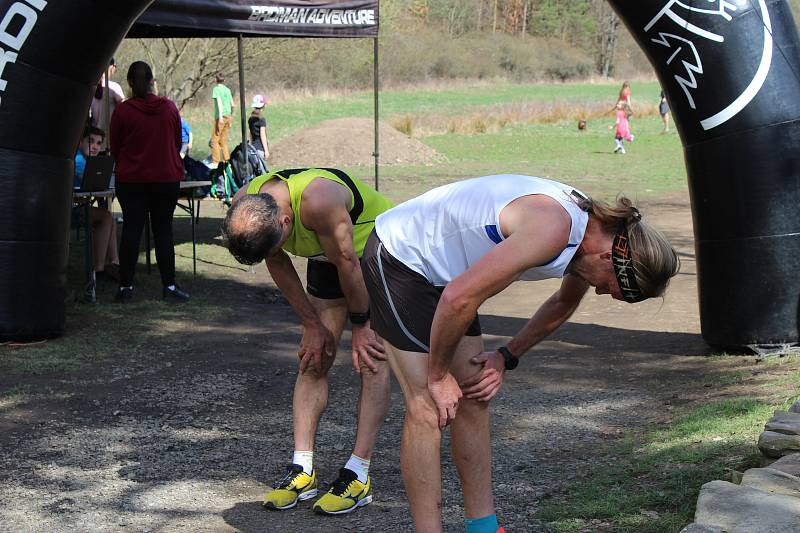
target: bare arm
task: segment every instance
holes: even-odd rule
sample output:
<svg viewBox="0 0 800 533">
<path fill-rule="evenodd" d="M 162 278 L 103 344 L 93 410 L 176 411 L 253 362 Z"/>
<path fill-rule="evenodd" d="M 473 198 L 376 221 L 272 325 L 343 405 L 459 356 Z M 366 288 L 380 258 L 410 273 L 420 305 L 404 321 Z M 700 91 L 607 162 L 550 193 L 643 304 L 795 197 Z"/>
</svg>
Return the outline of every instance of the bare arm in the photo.
<svg viewBox="0 0 800 533">
<path fill-rule="evenodd" d="M 560 206 L 542 206 L 533 210 L 523 208 L 510 215 L 506 219 L 516 220 L 515 228 L 507 239 L 498 244 L 468 270 L 447 285 L 441 297 L 433 319 L 427 381 L 428 390 L 439 414 L 439 427 L 443 428 L 454 419 L 462 393 L 461 387 L 449 371 L 456 347 L 483 301 L 502 291 L 530 267 L 544 263 L 559 253 L 567 245 L 569 233 L 569 217 Z M 502 383 L 502 355 L 499 362 L 495 356 L 492 360 L 471 361 L 484 367 L 474 375 L 480 387 L 481 399 L 488 401 L 499 389 Z"/>
<path fill-rule="evenodd" d="M 218 116 L 217 121 L 221 123 L 223 120 L 222 106 L 222 102 L 221 98 L 214 98 L 215 106 L 216 111 Z"/>
<path fill-rule="evenodd" d="M 303 336 L 298 353 L 300 360 L 300 373 L 304 373 L 309 365 L 315 365 L 318 369 L 322 368 L 321 360 L 323 356 L 333 357 L 335 353 L 335 340 L 332 334 L 322 323 L 316 311 L 310 302 L 304 290 L 299 277 L 288 255 L 282 250 L 266 261 L 267 267 L 272 278 L 299 318 L 304 328 Z"/>
<path fill-rule="evenodd" d="M 277 254 L 267 259 L 266 264 L 272 278 L 299 318 L 304 327 L 316 327 L 321 325 L 319 317 L 309 300 L 303 288 L 302 283 L 287 253 L 281 249 Z"/>
<path fill-rule="evenodd" d="M 305 190 L 301 217 L 303 224 L 315 231 L 326 257 L 336 266 L 341 287 L 347 303 L 348 311 L 352 313 L 366 313 L 369 309 L 369 298 L 363 278 L 359 258 L 355 250 L 353 240 L 353 227 L 348 210 L 351 199 L 350 194 L 344 187 L 332 181 L 320 179 L 313 183 Z M 353 365 L 358 372 L 363 365 L 374 372 L 378 369 L 373 359 L 385 360 L 382 345 L 371 330 L 368 321 L 363 324 L 353 324 Z"/>
<path fill-rule="evenodd" d="M 451 282 L 444 291 L 437 307 L 431 330 L 431 355 L 429 363 L 429 380 L 441 379 L 448 372 L 457 345 L 483 302 L 507 287 L 529 268 L 543 264 L 561 252 L 567 244 L 569 233 L 569 215 L 559 206 L 551 209 L 535 211 L 528 215 L 524 226 L 520 228 L 486 254 L 468 270 Z"/>
<path fill-rule="evenodd" d="M 521 330 L 511 339 L 507 345 L 508 350 L 518 358 L 549 335 L 559 327 L 574 313 L 590 286 L 583 280 L 574 274 L 569 274 L 563 278 L 561 286 L 537 311 Z"/>
<path fill-rule="evenodd" d="M 263 125 L 260 129 L 259 133 L 262 145 L 264 149 L 264 157 L 265 159 L 269 158 L 269 150 L 267 140 L 266 129 Z"/>
</svg>

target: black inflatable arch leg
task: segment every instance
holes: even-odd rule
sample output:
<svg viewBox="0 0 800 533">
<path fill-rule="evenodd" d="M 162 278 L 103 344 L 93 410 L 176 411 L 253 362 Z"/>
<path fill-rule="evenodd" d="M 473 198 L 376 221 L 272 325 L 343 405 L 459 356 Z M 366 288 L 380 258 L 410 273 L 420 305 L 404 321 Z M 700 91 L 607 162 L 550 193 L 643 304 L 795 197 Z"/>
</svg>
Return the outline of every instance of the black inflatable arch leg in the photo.
<svg viewBox="0 0 800 533">
<path fill-rule="evenodd" d="M 127 0 L 123 2 L 108 2 L 97 0 L 0 0 L 0 125 L 0 245 L 0 339 L 20 340 L 52 337 L 63 332 L 70 205 L 74 155 L 94 87 L 109 59 L 133 23 L 153 0 Z"/>
<path fill-rule="evenodd" d="M 666 93 L 684 146 L 693 209 L 702 331 L 707 343 L 721 347 L 797 343 L 800 288 L 800 53 L 797 30 L 786 0 L 639 0 L 635 1 L 609 0 L 651 60 Z"/>
</svg>

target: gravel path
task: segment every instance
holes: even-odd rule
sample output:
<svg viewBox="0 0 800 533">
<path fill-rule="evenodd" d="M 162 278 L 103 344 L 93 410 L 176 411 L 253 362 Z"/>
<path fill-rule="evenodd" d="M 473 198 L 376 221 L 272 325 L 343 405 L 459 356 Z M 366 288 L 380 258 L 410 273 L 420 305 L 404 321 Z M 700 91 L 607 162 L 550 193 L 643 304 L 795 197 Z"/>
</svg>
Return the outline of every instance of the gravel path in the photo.
<svg viewBox="0 0 800 533">
<path fill-rule="evenodd" d="M 299 331 L 286 304 L 262 304 L 243 302 L 241 317 L 256 317 L 225 331 L 210 323 L 183 325 L 207 333 L 181 337 L 181 324 L 172 324 L 160 351 L 142 351 L 71 374 L 31 381 L 34 396 L 19 403 L 6 399 L 0 409 L 0 531 L 378 531 L 389 532 L 413 530 L 399 472 L 398 439 L 402 421 L 402 396 L 393 382 L 392 407 L 381 433 L 372 471 L 376 486 L 376 502 L 352 515 L 330 518 L 312 514 L 310 501 L 289 512 L 267 512 L 260 507 L 260 499 L 281 473 L 291 454 L 291 392 L 296 370 L 294 358 Z M 494 401 L 494 473 L 498 514 L 509 532 L 547 530 L 535 517 L 538 502 L 545 496 L 559 497 L 593 463 L 605 459 L 592 451 L 596 444 L 619 438 L 624 431 L 642 431 L 661 417 L 664 400 L 680 393 L 683 378 L 714 370 L 707 358 L 686 356 L 707 351 L 699 336 L 692 262 L 676 281 L 666 302 L 648 302 L 635 308 L 590 295 L 570 323 L 530 353 L 508 378 L 502 394 Z M 348 456 L 352 445 L 355 409 L 340 400 L 356 397 L 359 382 L 348 366 L 347 346 L 343 346 L 331 378 L 331 399 L 321 425 L 315 458 L 321 479 L 330 481 Z M 482 310 L 486 343 L 496 346 L 514 332 L 557 285 L 550 282 L 520 283 L 486 304 Z M 460 491 L 448 451 L 443 453 L 445 482 L 444 507 L 447 531 L 463 531 Z M 675 231 L 692 231 L 683 223 Z"/>
</svg>

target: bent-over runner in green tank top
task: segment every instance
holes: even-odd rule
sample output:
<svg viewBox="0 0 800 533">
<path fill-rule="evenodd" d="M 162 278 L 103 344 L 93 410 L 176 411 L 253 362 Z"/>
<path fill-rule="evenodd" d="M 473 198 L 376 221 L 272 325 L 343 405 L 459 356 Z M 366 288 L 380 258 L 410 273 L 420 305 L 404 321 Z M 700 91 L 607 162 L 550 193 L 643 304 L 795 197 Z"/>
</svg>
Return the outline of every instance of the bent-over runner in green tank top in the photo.
<svg viewBox="0 0 800 533">
<path fill-rule="evenodd" d="M 301 168 L 278 170 L 255 178 L 248 185 L 246 194 L 257 195 L 265 183 L 274 179 L 279 179 L 287 183 L 289 191 L 292 210 L 295 216 L 291 234 L 283 245 L 284 250 L 296 256 L 311 258 L 323 256 L 324 252 L 315 232 L 304 227 L 301 221 L 300 212 L 303 191 L 316 178 L 326 179 L 341 184 L 350 191 L 351 203 L 348 210 L 353 224 L 353 242 L 356 253 L 361 257 L 368 238 L 374 227 L 374 222 L 377 216 L 393 207 L 392 203 L 368 185 L 338 169 L 328 168 Z"/>
</svg>

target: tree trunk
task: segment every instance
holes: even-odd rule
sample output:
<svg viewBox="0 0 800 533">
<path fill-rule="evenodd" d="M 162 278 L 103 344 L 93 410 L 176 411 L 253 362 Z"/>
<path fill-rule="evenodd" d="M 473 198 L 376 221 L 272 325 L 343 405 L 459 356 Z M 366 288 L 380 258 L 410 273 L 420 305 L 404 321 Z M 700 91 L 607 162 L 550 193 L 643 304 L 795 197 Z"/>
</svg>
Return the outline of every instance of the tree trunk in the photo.
<svg viewBox="0 0 800 533">
<path fill-rule="evenodd" d="M 527 30 L 528 7 L 529 2 L 528 0 L 524 0 L 523 11 L 522 22 L 521 35 L 525 37 Z"/>
<path fill-rule="evenodd" d="M 598 73 L 605 77 L 612 76 L 614 69 L 614 57 L 616 49 L 618 32 L 620 20 L 616 14 L 610 7 L 604 5 L 600 8 L 599 24 L 598 45 L 596 61 L 596 65 Z"/>
</svg>

